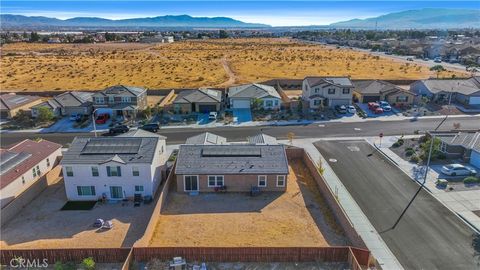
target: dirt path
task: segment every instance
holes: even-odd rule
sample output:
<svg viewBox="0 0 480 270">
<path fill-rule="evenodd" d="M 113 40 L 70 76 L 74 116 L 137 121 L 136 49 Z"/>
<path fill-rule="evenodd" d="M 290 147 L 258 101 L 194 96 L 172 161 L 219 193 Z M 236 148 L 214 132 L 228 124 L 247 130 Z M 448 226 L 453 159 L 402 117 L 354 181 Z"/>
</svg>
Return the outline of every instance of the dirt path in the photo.
<svg viewBox="0 0 480 270">
<path fill-rule="evenodd" d="M 231 86 L 231 85 L 235 84 L 238 80 L 238 78 L 236 74 L 235 74 L 230 66 L 226 57 L 222 57 L 220 61 L 225 71 L 229 78 L 228 79 L 228 80 L 218 85 L 218 86 L 223 87 Z"/>
</svg>

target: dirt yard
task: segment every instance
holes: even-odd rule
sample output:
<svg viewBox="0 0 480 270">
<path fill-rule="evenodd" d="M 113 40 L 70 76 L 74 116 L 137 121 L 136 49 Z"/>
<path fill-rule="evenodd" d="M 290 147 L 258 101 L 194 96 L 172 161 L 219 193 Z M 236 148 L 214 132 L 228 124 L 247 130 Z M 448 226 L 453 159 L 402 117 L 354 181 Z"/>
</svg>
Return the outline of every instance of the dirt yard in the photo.
<svg viewBox="0 0 480 270">
<path fill-rule="evenodd" d="M 153 107 L 157 106 L 162 100 L 165 97 L 163 96 L 157 96 L 149 95 L 147 98 L 147 100 L 148 106 Z"/>
<path fill-rule="evenodd" d="M 29 204 L 20 214 L 1 228 L 0 248 L 74 248 L 97 247 L 101 248 L 114 247 L 130 247 L 138 239 L 142 237 L 154 207 L 154 204 L 134 208 L 132 201 L 126 206 L 122 206 L 121 202 L 114 204 L 97 205 L 90 211 L 59 211 L 66 202 L 63 180 L 59 182 L 49 187 L 36 199 Z M 108 231 L 102 231 L 92 226 L 97 217 L 106 220 L 113 220 L 114 228 Z"/>
<path fill-rule="evenodd" d="M 172 191 L 169 196 L 166 210 L 162 213 L 150 244 L 152 246 L 299 246 L 316 246 L 347 245 L 348 243 L 339 226 L 335 223 L 332 212 L 326 205 L 311 176 L 300 161 L 290 162 L 290 174 L 288 178 L 287 193 L 264 193 L 256 197 L 251 197 L 246 193 L 204 194 L 193 196 Z"/>
<path fill-rule="evenodd" d="M 245 39 L 199 40 L 182 41 L 169 44 L 110 43 L 102 44 L 27 44 L 23 43 L 7 44 L 0 48 L 2 72 L 0 76 L 0 86 L 1 90 L 20 91 L 69 90 L 96 90 L 118 84 L 142 86 L 149 88 L 179 88 L 219 86 L 225 87 L 233 84 L 264 81 L 274 78 L 302 78 L 308 75 L 323 75 L 328 76 L 349 75 L 353 78 L 406 79 L 414 79 L 427 78 L 435 75 L 425 67 L 416 64 L 402 63 L 386 58 L 346 49 L 339 49 L 301 43 L 284 39 Z M 456 73 L 448 71 L 439 75 L 442 77 L 449 77 Z"/>
</svg>

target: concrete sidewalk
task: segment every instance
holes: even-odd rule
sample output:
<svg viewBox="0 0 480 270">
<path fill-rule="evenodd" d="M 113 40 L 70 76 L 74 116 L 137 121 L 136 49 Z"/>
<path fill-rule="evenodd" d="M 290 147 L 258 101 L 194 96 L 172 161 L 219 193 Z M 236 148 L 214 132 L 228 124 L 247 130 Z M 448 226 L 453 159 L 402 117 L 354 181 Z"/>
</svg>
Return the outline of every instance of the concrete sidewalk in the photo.
<svg viewBox="0 0 480 270">
<path fill-rule="evenodd" d="M 304 149 L 309 154 L 313 161 L 317 161 L 321 158 L 325 169 L 324 173 L 324 177 L 331 190 L 334 191 L 338 198 L 339 202 L 356 230 L 360 235 L 370 251 L 384 270 L 391 269 L 403 269 L 402 265 L 399 262 L 357 204 L 335 173 L 326 160 L 322 157 L 313 143 L 321 139 L 293 139 L 293 145 Z M 287 145 L 289 145 L 289 141 L 278 141 Z"/>
<path fill-rule="evenodd" d="M 434 197 L 452 211 L 458 215 L 478 231 L 480 231 L 480 217 L 476 215 L 473 211 L 480 211 L 480 189 L 476 189 L 459 191 L 447 191 L 437 188 L 436 183 L 439 175 L 438 172 L 430 168 L 428 171 L 427 178 L 424 186 Z M 389 158 L 395 162 L 399 168 L 414 180 L 421 184 L 424 179 L 424 175 L 426 167 L 411 163 L 403 159 L 391 150 L 389 148 L 392 144 L 398 140 L 399 136 L 390 136 L 384 138 L 384 141 L 381 146 L 375 139 L 371 138 L 367 139 L 368 142 L 373 145 L 375 143 L 380 150 Z M 406 139 L 409 137 L 405 136 L 403 137 Z"/>
</svg>

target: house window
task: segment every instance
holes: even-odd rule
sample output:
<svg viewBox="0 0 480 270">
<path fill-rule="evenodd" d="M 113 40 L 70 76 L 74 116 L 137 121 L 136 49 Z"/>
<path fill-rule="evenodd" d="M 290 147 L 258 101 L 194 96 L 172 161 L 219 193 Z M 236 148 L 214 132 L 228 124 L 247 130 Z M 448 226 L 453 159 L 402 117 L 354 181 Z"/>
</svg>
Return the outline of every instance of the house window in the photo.
<svg viewBox="0 0 480 270">
<path fill-rule="evenodd" d="M 99 176 L 99 172 L 98 167 L 94 166 L 92 166 L 91 169 L 92 175 L 93 177 L 97 177 Z"/>
<path fill-rule="evenodd" d="M 102 97 L 95 97 L 95 103 L 99 104 L 103 104 L 104 102 L 104 98 Z"/>
<path fill-rule="evenodd" d="M 279 105 L 279 101 L 277 100 L 274 101 L 274 106 L 278 106 Z"/>
<path fill-rule="evenodd" d="M 265 106 L 268 107 L 272 107 L 273 105 L 273 101 L 272 100 L 268 100 L 265 102 Z"/>
<path fill-rule="evenodd" d="M 78 196 L 94 196 L 96 195 L 95 190 L 95 186 L 77 186 L 77 192 Z"/>
<path fill-rule="evenodd" d="M 129 97 L 122 97 L 122 103 L 130 103 L 131 102 L 131 98 Z"/>
<path fill-rule="evenodd" d="M 447 144 L 442 141 L 440 147 L 440 151 L 444 153 L 447 153 Z"/>
<path fill-rule="evenodd" d="M 74 173 L 73 175 L 73 171 L 72 167 L 68 166 L 65 167 L 66 174 L 67 176 L 72 177 L 73 177 Z"/>
<path fill-rule="evenodd" d="M 407 102 L 408 100 L 408 96 L 397 96 L 396 98 L 396 102 Z"/>
<path fill-rule="evenodd" d="M 277 187 L 284 187 L 285 185 L 285 175 L 277 175 L 277 184 L 276 182 Z"/>
<path fill-rule="evenodd" d="M 22 178 L 22 184 L 25 184 L 25 179 L 23 175 Z"/>
<path fill-rule="evenodd" d="M 34 178 L 37 176 L 35 168 L 32 169 L 32 174 Z"/>
<path fill-rule="evenodd" d="M 138 167 L 132 167 L 132 175 L 135 176 L 139 176 L 139 171 Z"/>
<path fill-rule="evenodd" d="M 319 106 L 321 104 L 321 100 L 317 99 L 315 100 L 313 100 L 313 105 L 315 106 Z"/>
<path fill-rule="evenodd" d="M 328 94 L 335 94 L 335 89 L 333 88 L 329 88 L 328 90 Z"/>
<path fill-rule="evenodd" d="M 50 162 L 49 158 L 46 159 L 47 167 L 50 167 Z"/>
<path fill-rule="evenodd" d="M 208 187 L 219 187 L 224 186 L 224 176 L 218 175 L 216 176 L 208 176 Z"/>
<path fill-rule="evenodd" d="M 350 93 L 350 89 L 348 88 L 343 88 L 343 94 L 349 94 Z"/>
<path fill-rule="evenodd" d="M 315 88 L 314 91 L 314 93 L 319 93 L 320 91 L 320 89 L 319 88 Z"/>
<path fill-rule="evenodd" d="M 259 175 L 258 178 L 258 187 L 266 187 L 267 185 L 267 176 L 265 175 Z"/>
<path fill-rule="evenodd" d="M 119 166 L 108 166 L 106 167 L 107 171 L 107 176 L 112 177 L 120 177 L 121 175 L 121 167 Z"/>
<path fill-rule="evenodd" d="M 40 177 L 41 172 L 38 164 L 36 167 L 38 177 L 39 175 Z"/>
<path fill-rule="evenodd" d="M 109 103 L 114 103 L 114 96 L 109 96 Z"/>
<path fill-rule="evenodd" d="M 144 186 L 138 185 L 136 185 L 135 188 L 135 192 L 143 192 L 144 190 Z"/>
</svg>

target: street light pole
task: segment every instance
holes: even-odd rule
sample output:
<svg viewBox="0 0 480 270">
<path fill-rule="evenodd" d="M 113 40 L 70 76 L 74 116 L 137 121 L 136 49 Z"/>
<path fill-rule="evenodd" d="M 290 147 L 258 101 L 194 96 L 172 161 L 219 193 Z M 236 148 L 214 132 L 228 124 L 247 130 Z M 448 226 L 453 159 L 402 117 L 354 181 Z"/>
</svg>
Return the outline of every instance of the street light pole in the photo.
<svg viewBox="0 0 480 270">
<path fill-rule="evenodd" d="M 98 109 L 97 107 L 92 113 L 92 119 L 94 130 L 95 137 L 97 137 L 97 133 L 95 121 L 95 113 Z"/>
<path fill-rule="evenodd" d="M 429 150 L 429 152 L 423 181 L 414 195 L 400 215 L 394 224 L 391 228 L 391 230 L 395 229 L 396 225 L 397 226 L 401 219 L 404 215 L 417 196 L 423 188 L 426 182 L 430 163 L 435 137 L 432 133 L 432 135 Z M 441 126 L 448 117 L 448 114 L 434 130 L 435 131 Z"/>
</svg>

